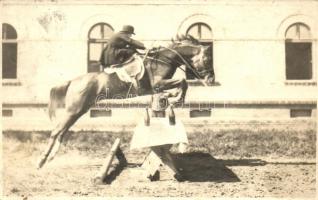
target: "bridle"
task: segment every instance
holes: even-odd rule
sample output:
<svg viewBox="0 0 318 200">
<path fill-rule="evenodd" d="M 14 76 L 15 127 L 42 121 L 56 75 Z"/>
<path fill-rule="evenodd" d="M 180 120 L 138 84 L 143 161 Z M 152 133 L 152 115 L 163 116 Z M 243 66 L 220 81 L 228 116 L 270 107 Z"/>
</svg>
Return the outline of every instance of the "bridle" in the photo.
<svg viewBox="0 0 318 200">
<path fill-rule="evenodd" d="M 193 73 L 196 77 L 196 78 L 200 79 L 201 78 L 200 73 L 201 72 L 199 72 L 184 58 L 180 53 L 175 50 L 168 47 L 163 47 L 170 51 L 174 53 L 181 59 L 183 63 L 177 62 L 182 65 L 183 64 L 185 64 L 186 68 L 187 68 L 193 72 Z M 177 67 L 181 69 L 181 67 L 179 66 Z"/>
<path fill-rule="evenodd" d="M 167 47 L 161 47 L 168 50 L 172 52 L 178 56 L 180 58 L 182 62 L 177 61 L 173 60 L 173 61 L 178 63 L 179 65 L 176 67 L 178 68 L 185 72 L 185 71 L 182 67 L 181 69 L 181 65 L 185 65 L 186 68 L 190 70 L 201 83 L 205 86 L 207 86 L 207 84 L 201 79 L 203 76 L 204 75 L 201 75 L 213 70 L 203 70 L 199 72 L 199 71 L 195 69 L 196 68 L 192 66 L 179 52 L 171 48 Z M 165 61 L 155 58 L 148 57 L 148 58 L 162 62 L 168 65 L 169 66 L 170 64 Z M 165 58 L 166 58 L 170 60 L 172 59 L 165 56 Z"/>
</svg>

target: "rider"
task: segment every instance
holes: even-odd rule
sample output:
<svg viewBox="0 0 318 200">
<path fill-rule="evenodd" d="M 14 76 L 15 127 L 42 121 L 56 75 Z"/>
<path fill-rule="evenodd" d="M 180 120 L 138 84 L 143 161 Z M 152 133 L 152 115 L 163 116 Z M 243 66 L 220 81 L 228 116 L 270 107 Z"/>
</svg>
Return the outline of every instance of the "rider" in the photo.
<svg viewBox="0 0 318 200">
<path fill-rule="evenodd" d="M 134 32 L 134 27 L 130 25 L 125 25 L 120 32 L 117 33 L 112 36 L 109 40 L 107 45 L 104 50 L 103 50 L 100 58 L 100 62 L 103 67 L 107 67 L 111 65 L 118 64 L 122 63 L 128 60 L 133 54 L 137 52 L 136 49 L 145 49 L 145 47 L 143 43 L 138 41 L 131 38 L 132 34 L 136 34 Z"/>
</svg>

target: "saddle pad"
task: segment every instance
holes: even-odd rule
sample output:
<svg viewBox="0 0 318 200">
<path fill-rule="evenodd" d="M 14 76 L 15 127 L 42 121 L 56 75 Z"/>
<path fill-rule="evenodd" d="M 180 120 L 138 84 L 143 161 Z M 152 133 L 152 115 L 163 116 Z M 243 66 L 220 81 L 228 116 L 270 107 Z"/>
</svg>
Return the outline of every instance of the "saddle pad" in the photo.
<svg viewBox="0 0 318 200">
<path fill-rule="evenodd" d="M 183 124 L 180 120 L 176 120 L 176 124 L 173 126 L 169 125 L 169 121 L 168 118 L 151 118 L 150 122 L 150 126 L 145 126 L 143 120 L 135 127 L 133 136 L 130 145 L 130 149 L 135 149 L 154 146 L 158 146 L 166 144 L 188 143 L 187 135 Z"/>
<path fill-rule="evenodd" d="M 127 72 L 124 68 L 106 68 L 105 67 L 104 72 L 108 74 L 116 73 L 119 79 L 124 82 L 128 82 L 129 83 L 133 81 L 132 78 Z"/>
<path fill-rule="evenodd" d="M 138 60 L 140 64 L 136 66 L 140 67 L 139 68 L 136 72 L 137 72 L 136 75 L 137 80 L 141 80 L 141 79 L 143 76 L 145 72 L 145 68 L 143 60 L 140 56 L 136 55 L 134 56 L 136 60 Z"/>
<path fill-rule="evenodd" d="M 122 64 L 122 67 L 115 67 L 117 68 L 110 66 L 112 67 L 106 68 L 105 67 L 104 72 L 108 74 L 116 73 L 121 81 L 128 82 L 133 82 L 133 78 L 134 79 L 140 80 L 143 76 L 145 72 L 145 68 L 143 64 L 143 61 L 141 57 L 137 55 L 135 55 L 133 61 L 126 64 Z"/>
</svg>

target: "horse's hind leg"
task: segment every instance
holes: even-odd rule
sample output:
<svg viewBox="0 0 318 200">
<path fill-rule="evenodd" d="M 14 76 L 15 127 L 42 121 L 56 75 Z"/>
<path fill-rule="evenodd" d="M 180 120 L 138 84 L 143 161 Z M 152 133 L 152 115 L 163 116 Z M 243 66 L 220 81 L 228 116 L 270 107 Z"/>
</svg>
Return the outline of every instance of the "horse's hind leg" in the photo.
<svg viewBox="0 0 318 200">
<path fill-rule="evenodd" d="M 47 162 L 51 161 L 51 159 L 52 161 L 54 157 L 60 148 L 60 146 L 62 142 L 64 134 L 62 134 L 62 133 L 58 135 L 53 146 L 51 151 L 47 158 Z"/>
<path fill-rule="evenodd" d="M 54 155 L 50 156 L 50 159 L 52 159 L 58 150 L 59 146 L 63 136 L 68 130 L 75 122 L 80 116 L 80 114 L 73 114 L 67 113 L 65 116 L 51 133 L 49 140 L 48 146 L 44 153 L 41 157 L 37 165 L 38 169 L 42 167 L 45 163 L 46 162 L 48 157 L 51 153 L 51 151 Z M 53 146 L 58 145 L 55 147 Z"/>
<path fill-rule="evenodd" d="M 75 117 L 71 119 L 72 121 L 71 120 L 71 125 L 64 131 L 63 131 L 59 134 L 58 135 L 56 138 L 55 142 L 50 153 L 49 154 L 48 159 L 47 157 L 47 161 L 51 161 L 57 153 L 59 149 L 62 142 L 63 138 L 65 134 L 68 130 L 75 122 L 81 115 L 82 114 L 78 114 L 76 115 L 72 115 Z"/>
</svg>

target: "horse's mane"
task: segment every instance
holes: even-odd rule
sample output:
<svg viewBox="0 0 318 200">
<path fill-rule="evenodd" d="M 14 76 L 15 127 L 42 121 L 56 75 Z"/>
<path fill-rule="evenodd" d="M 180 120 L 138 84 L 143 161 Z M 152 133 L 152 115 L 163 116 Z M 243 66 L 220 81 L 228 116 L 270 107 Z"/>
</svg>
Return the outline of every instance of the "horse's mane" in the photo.
<svg viewBox="0 0 318 200">
<path fill-rule="evenodd" d="M 199 41 L 192 36 L 190 35 L 186 35 L 182 34 L 181 36 L 177 35 L 176 34 L 175 40 L 173 37 L 171 40 L 172 43 L 168 46 L 173 47 L 174 47 L 183 43 L 188 44 L 199 45 L 200 43 Z"/>
<path fill-rule="evenodd" d="M 176 35 L 176 37 L 171 39 L 171 43 L 166 46 L 169 48 L 174 48 L 182 44 L 188 44 L 199 45 L 200 43 L 199 41 L 192 36 L 190 35 L 186 35 L 182 34 L 184 35 Z M 167 48 L 163 47 L 158 46 L 160 47 L 155 47 L 150 50 L 149 54 L 151 55 L 159 53 L 161 51 L 165 51 L 166 49 Z"/>
</svg>

